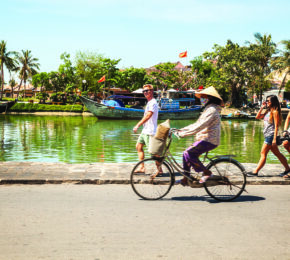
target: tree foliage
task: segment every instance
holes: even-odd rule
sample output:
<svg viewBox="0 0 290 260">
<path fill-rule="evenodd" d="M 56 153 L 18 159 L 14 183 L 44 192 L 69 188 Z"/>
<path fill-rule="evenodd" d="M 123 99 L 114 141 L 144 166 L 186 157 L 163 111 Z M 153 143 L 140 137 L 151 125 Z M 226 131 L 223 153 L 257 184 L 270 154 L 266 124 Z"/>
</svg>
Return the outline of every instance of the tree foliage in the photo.
<svg viewBox="0 0 290 260">
<path fill-rule="evenodd" d="M 176 64 L 169 62 L 165 62 L 167 63 L 162 63 L 155 66 L 155 70 L 151 71 L 149 75 L 150 79 L 157 89 L 164 89 L 173 88 L 177 86 L 178 78 L 178 71 L 174 69 L 176 65 Z"/>
<path fill-rule="evenodd" d="M 38 59 L 33 57 L 30 50 L 25 50 L 27 51 L 22 50 L 21 53 L 17 53 L 16 57 L 20 66 L 19 68 L 18 66 L 19 75 L 20 79 L 21 79 L 18 90 L 18 94 L 17 96 L 18 98 L 20 88 L 22 84 L 23 80 L 24 82 L 24 98 L 25 96 L 25 92 L 26 84 L 27 80 L 37 73 L 37 69 L 39 69 L 40 64 L 38 63 Z"/>
<path fill-rule="evenodd" d="M 4 77 L 4 65 L 10 71 L 15 71 L 17 67 L 17 62 L 15 59 L 16 52 L 8 51 L 7 49 L 6 42 L 2 40 L 0 43 L 0 57 L 1 75 L 0 79 L 1 87 L 1 93 L 0 100 L 2 100 L 4 87 L 4 82 L 5 84 Z"/>
</svg>

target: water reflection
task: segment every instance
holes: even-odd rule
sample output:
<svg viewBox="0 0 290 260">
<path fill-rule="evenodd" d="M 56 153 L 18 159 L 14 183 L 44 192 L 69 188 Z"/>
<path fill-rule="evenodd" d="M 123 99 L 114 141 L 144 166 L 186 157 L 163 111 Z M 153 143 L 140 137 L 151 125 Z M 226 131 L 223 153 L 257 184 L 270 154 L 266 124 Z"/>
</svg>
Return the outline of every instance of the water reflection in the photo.
<svg viewBox="0 0 290 260">
<path fill-rule="evenodd" d="M 1 140 L 0 161 L 31 161 L 54 162 L 82 163 L 103 162 L 136 162 L 137 158 L 135 147 L 137 136 L 133 134 L 132 129 L 136 121 L 126 121 L 98 120 L 94 117 L 68 116 L 32 116 L 0 115 L 0 132 Z M 240 162 L 249 162 L 258 163 L 260 151 L 263 141 L 262 128 L 263 126 L 261 121 L 222 121 L 222 128 L 221 145 L 209 154 L 213 156 L 224 154 L 235 154 Z M 193 142 L 193 137 L 188 137 L 180 140 L 175 139 L 172 145 L 172 152 L 181 162 L 182 151 Z M 183 127 L 194 122 L 189 120 L 171 121 L 171 126 L 177 128 Z M 267 162 L 272 163 L 279 163 L 275 156 L 269 154 Z M 281 151 L 288 157 L 287 153 L 282 147 Z"/>
</svg>

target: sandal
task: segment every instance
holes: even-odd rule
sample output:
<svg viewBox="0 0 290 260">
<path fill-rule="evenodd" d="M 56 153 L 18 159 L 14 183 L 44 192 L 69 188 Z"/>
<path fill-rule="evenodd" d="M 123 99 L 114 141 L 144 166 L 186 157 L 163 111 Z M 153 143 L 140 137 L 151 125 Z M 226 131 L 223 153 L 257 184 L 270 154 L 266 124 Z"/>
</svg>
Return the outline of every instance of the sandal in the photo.
<svg viewBox="0 0 290 260">
<path fill-rule="evenodd" d="M 163 173 L 164 172 L 157 172 L 155 173 L 150 175 L 151 178 L 154 178 L 160 176 L 158 177 L 162 177 Z"/>
<path fill-rule="evenodd" d="M 290 178 L 290 173 L 289 173 L 285 175 L 284 174 L 283 178 L 288 179 Z"/>
<path fill-rule="evenodd" d="M 202 184 L 206 182 L 209 178 L 213 176 L 213 174 L 209 174 L 211 175 L 203 175 L 199 181 L 200 184 Z"/>
<path fill-rule="evenodd" d="M 139 175 L 144 175 L 145 174 L 145 170 L 141 171 L 143 170 L 136 170 L 135 169 L 134 174 Z"/>
<path fill-rule="evenodd" d="M 185 186 L 189 186 L 188 183 L 187 179 L 182 179 L 178 180 L 174 183 L 176 184 L 180 184 L 185 187 Z"/>
<path fill-rule="evenodd" d="M 254 173 L 251 171 L 252 172 L 248 172 L 246 173 L 247 177 L 251 177 L 258 176 L 258 173 Z"/>
<path fill-rule="evenodd" d="M 285 171 L 282 173 L 277 176 L 283 177 L 286 176 L 290 173 L 290 170 L 286 170 L 288 171 Z M 286 178 L 288 178 L 287 176 Z"/>
</svg>

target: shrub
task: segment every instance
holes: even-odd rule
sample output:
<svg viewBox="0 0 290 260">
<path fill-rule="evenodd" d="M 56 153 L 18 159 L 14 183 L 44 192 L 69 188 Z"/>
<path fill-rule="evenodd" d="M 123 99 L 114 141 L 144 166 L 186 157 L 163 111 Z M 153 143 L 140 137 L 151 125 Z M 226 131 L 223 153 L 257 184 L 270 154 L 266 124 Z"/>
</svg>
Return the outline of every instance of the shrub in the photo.
<svg viewBox="0 0 290 260">
<path fill-rule="evenodd" d="M 84 110 L 82 105 L 51 105 L 41 104 L 21 103 L 17 103 L 9 110 L 11 111 L 24 112 L 28 112 L 47 111 L 52 111 L 78 112 L 83 112 Z"/>
</svg>

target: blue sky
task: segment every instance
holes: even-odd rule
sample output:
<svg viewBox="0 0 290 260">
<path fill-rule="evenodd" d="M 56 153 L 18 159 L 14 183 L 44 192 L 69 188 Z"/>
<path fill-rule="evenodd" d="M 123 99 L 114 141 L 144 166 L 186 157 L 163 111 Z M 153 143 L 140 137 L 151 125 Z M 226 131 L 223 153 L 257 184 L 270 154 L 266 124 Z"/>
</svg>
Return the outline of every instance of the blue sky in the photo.
<svg viewBox="0 0 290 260">
<path fill-rule="evenodd" d="M 103 0 L 10 0 L 1 2 L 1 15 L 2 25 L 0 31 L 0 40 L 6 41 L 8 50 L 14 51 L 31 50 L 33 56 L 38 58 L 41 65 L 41 71 L 48 71 L 57 70 L 60 63 L 60 55 L 64 52 L 70 53 L 73 59 L 77 51 L 90 51 L 98 53 L 112 59 L 120 59 L 119 68 L 134 67 L 148 67 L 161 62 L 175 62 L 179 60 L 186 65 L 190 60 L 206 51 L 211 51 L 214 44 L 224 45 L 228 39 L 243 45 L 247 41 L 254 42 L 254 33 L 271 34 L 274 42 L 290 39 L 290 0 L 284 0 L 269 1 L 265 0 L 222 0 L 218 1 L 210 0 L 185 0 L 181 1 L 173 0 Z M 178 53 L 188 50 L 188 58 L 182 59 L 178 58 Z"/>
</svg>

